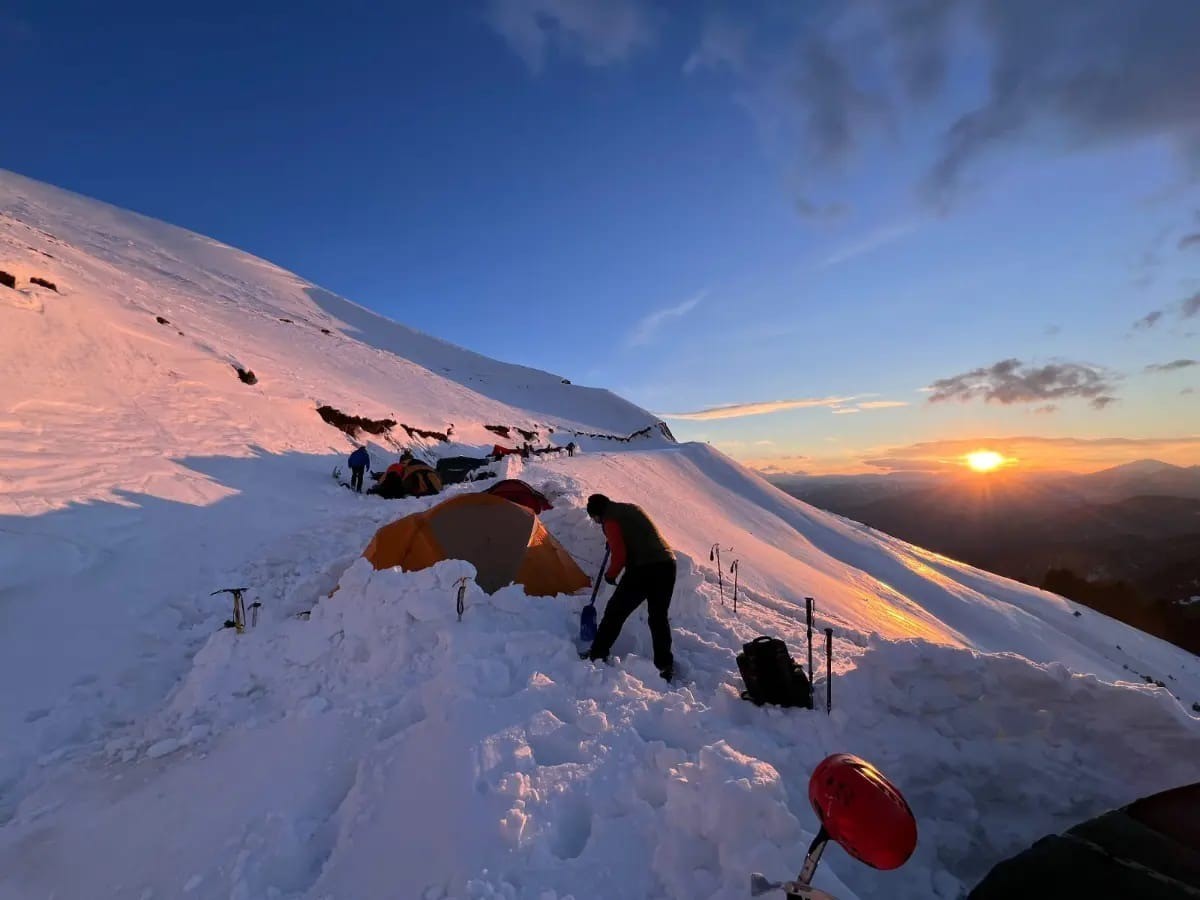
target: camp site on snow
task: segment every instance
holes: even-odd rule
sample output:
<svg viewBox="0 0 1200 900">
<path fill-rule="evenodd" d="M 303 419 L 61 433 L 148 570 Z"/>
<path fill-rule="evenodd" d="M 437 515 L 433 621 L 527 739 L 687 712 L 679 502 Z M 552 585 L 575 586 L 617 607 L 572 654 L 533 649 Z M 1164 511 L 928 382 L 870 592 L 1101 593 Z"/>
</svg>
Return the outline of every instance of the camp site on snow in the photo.
<svg viewBox="0 0 1200 900">
<path fill-rule="evenodd" d="M 470 352 L 387 319 L 265 261 L 204 237 L 0 171 L 0 267 L 14 282 L 0 285 L 0 538 L 0 671 L 9 687 L 0 714 L 0 898 L 375 898 L 550 900 L 777 897 L 816 900 L 1130 897 L 1179 900 L 1200 896 L 1200 662 L 1182 649 L 1054 594 L 974 568 L 793 499 L 710 444 L 677 440 L 663 419 L 608 391 Z"/>
</svg>

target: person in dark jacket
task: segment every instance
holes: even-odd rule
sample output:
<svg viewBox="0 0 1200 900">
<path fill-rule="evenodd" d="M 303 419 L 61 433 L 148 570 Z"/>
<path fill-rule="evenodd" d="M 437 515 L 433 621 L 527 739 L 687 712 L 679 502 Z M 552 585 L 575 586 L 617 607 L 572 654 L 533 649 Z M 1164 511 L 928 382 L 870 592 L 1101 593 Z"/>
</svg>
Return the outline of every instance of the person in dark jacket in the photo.
<svg viewBox="0 0 1200 900">
<path fill-rule="evenodd" d="M 586 659 L 601 660 L 607 657 L 627 618 L 642 602 L 646 602 L 655 664 L 663 678 L 670 681 L 675 673 L 668 613 L 676 577 L 676 560 L 673 552 L 652 521 L 641 508 L 633 504 L 614 502 L 602 494 L 592 494 L 587 501 L 587 514 L 603 528 L 610 550 L 610 563 L 604 576 L 606 582 L 617 587 L 608 603 Z"/>
<path fill-rule="evenodd" d="M 362 492 L 364 472 L 370 466 L 370 457 L 365 445 L 361 445 L 349 456 L 348 465 L 351 470 L 351 488 L 357 492 Z"/>
</svg>

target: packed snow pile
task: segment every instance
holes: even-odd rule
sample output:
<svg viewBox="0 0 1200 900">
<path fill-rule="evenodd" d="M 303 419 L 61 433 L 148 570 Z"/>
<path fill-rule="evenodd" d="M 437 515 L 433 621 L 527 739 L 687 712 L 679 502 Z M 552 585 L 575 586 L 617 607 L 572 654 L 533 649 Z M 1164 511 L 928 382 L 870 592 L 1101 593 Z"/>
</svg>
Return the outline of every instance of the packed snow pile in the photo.
<svg viewBox="0 0 1200 900">
<path fill-rule="evenodd" d="M 499 464 L 497 476 L 523 478 L 555 504 L 541 521 L 591 576 L 600 564 L 604 538 L 582 509 L 593 490 L 643 505 L 679 554 L 671 613 L 679 678 L 667 685 L 653 667 L 643 610 L 628 621 L 609 665 L 579 661 L 575 640 L 586 595 L 529 598 L 515 585 L 484 595 L 466 562 L 449 559 L 423 571 L 375 570 L 360 555 L 377 527 L 477 485 L 454 486 L 438 497 L 392 501 L 350 493 L 328 476 L 351 443 L 314 413 L 317 404 L 437 431 L 454 424 L 454 442 L 411 438 L 424 453 L 474 452 L 498 439 L 488 424 L 630 435 L 655 420 L 611 394 L 563 385 L 560 378 L 492 362 L 382 320 L 263 262 L 202 238 L 18 178 L 0 174 L 0 269 L 20 275 L 19 291 L 0 286 L 0 479 L 8 505 L 0 516 L 0 676 L 11 686 L 0 709 L 0 898 L 375 898 L 561 900 L 746 897 L 750 871 L 793 877 L 818 825 L 805 797 L 809 773 L 830 752 L 853 752 L 875 762 L 904 792 L 918 819 L 918 850 L 902 870 L 877 873 L 830 849 L 816 883 L 842 899 L 960 897 L 995 863 L 1039 837 L 1136 797 L 1195 779 L 1200 669 L 1196 657 L 1062 599 L 946 559 L 793 500 L 706 446 L 675 445 L 660 433 L 632 442 L 580 438 L 580 456 Z M 816 597 L 817 627 L 835 630 L 832 683 L 817 666 L 817 711 L 758 708 L 741 699 L 735 654 L 757 634 L 778 634 L 804 659 L 804 597 Z M 245 586 L 257 620 L 242 635 L 224 627 L 231 586 Z M 727 567 L 740 563 L 736 610 Z M 259 379 L 243 384 L 224 353 Z M 715 543 L 725 556 L 720 577 L 708 555 Z M 468 578 L 461 621 L 455 603 L 461 577 Z M 375 441 L 376 468 L 396 448 Z"/>
</svg>

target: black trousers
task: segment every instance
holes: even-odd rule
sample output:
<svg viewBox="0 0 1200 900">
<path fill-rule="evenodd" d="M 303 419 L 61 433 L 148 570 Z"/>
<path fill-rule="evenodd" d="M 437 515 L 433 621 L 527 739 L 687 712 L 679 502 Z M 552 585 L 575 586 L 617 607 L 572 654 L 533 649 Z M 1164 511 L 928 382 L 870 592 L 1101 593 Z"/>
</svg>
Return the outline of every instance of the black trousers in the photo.
<svg viewBox="0 0 1200 900">
<path fill-rule="evenodd" d="M 365 467 L 352 467 L 351 484 L 351 488 L 358 492 L 362 492 L 363 482 Z"/>
<path fill-rule="evenodd" d="M 676 565 L 674 559 L 627 569 L 606 607 L 589 654 L 590 659 L 597 660 L 607 657 L 625 622 L 643 601 L 647 603 L 649 628 L 652 640 L 655 665 L 661 670 L 673 669 L 672 641 L 668 613 L 676 576 Z"/>
</svg>

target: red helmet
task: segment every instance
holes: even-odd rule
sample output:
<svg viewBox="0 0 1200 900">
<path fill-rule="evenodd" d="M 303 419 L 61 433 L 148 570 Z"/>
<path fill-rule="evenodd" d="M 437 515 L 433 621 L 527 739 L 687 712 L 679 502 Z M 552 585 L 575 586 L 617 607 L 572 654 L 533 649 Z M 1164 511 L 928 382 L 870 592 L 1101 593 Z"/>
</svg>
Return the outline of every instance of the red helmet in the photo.
<svg viewBox="0 0 1200 900">
<path fill-rule="evenodd" d="M 829 756 L 818 765 L 811 777 L 809 787 L 810 803 L 828 834 L 851 855 L 862 862 L 877 869 L 890 870 L 903 865 L 914 851 L 917 840 L 917 827 L 912 811 L 896 787 L 872 765 L 859 757 L 844 753 Z"/>
</svg>

